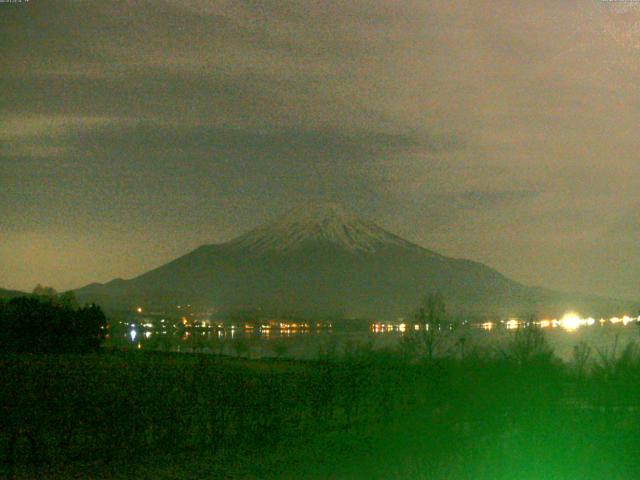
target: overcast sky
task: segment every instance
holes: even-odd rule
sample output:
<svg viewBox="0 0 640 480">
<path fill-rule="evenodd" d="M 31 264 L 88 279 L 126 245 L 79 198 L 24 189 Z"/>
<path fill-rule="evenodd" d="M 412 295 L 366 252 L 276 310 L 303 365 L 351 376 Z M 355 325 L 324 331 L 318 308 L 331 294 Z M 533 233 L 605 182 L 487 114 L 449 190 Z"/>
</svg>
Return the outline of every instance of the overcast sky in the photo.
<svg viewBox="0 0 640 480">
<path fill-rule="evenodd" d="M 557 0 L 301 1 L 181 0 L 131 1 L 33 0 L 20 4 L 0 4 L 0 287 L 30 289 L 38 282 L 66 290 L 92 282 L 135 276 L 204 244 L 224 241 L 309 199 L 337 201 L 403 237 L 447 255 L 480 261 L 521 282 L 560 289 L 640 299 L 640 3 Z"/>
</svg>

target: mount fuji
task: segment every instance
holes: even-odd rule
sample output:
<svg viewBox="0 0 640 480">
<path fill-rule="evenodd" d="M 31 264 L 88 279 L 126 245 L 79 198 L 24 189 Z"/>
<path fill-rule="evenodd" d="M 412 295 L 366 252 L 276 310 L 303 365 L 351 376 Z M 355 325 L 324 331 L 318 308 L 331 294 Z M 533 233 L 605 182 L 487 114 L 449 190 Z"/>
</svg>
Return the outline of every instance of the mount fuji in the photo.
<svg viewBox="0 0 640 480">
<path fill-rule="evenodd" d="M 85 301 L 95 301 L 108 307 L 130 309 L 137 305 L 168 307 L 187 303 L 221 312 L 258 311 L 273 315 L 287 314 L 349 318 L 393 319 L 410 314 L 425 293 L 437 291 L 443 295 L 450 310 L 462 314 L 491 315 L 558 314 L 569 308 L 580 308 L 594 315 L 619 309 L 620 302 L 590 296 L 567 294 L 525 285 L 509 279 L 493 269 L 477 262 L 447 257 L 405 240 L 334 204 L 307 204 L 295 208 L 272 222 L 258 227 L 225 243 L 204 245 L 187 254 L 137 277 L 127 280 L 117 279 L 105 284 L 92 284 L 75 291 L 78 298 Z"/>
</svg>

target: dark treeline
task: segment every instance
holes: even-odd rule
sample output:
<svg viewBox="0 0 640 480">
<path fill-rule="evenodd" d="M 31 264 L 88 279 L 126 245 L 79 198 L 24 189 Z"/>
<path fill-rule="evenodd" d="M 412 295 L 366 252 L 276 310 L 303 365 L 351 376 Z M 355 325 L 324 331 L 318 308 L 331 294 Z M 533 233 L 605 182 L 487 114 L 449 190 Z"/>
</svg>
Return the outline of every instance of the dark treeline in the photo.
<svg viewBox="0 0 640 480">
<path fill-rule="evenodd" d="M 84 353 L 98 350 L 108 331 L 107 319 L 101 309 L 96 304 L 79 307 L 72 293 L 57 295 L 54 290 L 37 287 L 33 295 L 18 297 L 6 300 L 0 300 L 0 352 L 29 353 Z"/>
<path fill-rule="evenodd" d="M 1 390 L 0 431 L 5 475 L 26 478 L 385 478 L 474 479 L 550 478 L 617 479 L 640 478 L 635 446 L 640 438 L 640 354 L 633 344 L 617 353 L 592 352 L 587 346 L 578 347 L 572 364 L 559 362 L 538 330 L 521 330 L 507 347 L 497 350 L 468 349 L 464 355 L 429 356 L 430 337 L 416 336 L 396 351 L 373 351 L 368 344 L 353 344 L 339 355 L 328 347 L 312 362 L 231 359 L 218 356 L 143 352 L 107 352 L 89 355 L 3 355 L 0 359 Z"/>
</svg>

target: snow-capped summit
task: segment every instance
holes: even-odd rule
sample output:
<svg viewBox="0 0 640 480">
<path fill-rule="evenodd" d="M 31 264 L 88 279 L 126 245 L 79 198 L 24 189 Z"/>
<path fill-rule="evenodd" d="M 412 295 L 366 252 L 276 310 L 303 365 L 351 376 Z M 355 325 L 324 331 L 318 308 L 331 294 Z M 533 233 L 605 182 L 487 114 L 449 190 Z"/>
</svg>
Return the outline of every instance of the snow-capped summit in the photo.
<svg viewBox="0 0 640 480">
<path fill-rule="evenodd" d="M 307 203 L 294 208 L 272 222 L 258 227 L 232 241 L 237 246 L 261 252 L 276 251 L 281 252 L 293 250 L 317 242 L 328 243 L 343 249 L 354 252 L 374 252 L 383 245 L 392 245 L 414 247 L 414 245 L 390 233 L 371 222 L 362 219 L 352 212 L 336 204 L 330 203 Z"/>
</svg>

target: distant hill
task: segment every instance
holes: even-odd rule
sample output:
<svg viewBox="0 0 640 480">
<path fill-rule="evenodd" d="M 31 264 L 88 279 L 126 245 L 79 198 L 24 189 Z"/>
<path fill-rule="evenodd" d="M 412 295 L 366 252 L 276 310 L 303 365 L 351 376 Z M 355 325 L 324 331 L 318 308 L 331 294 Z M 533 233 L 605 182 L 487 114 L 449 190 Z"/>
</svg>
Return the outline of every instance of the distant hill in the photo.
<svg viewBox="0 0 640 480">
<path fill-rule="evenodd" d="M 334 205 L 302 205 L 271 223 L 259 227 L 226 243 L 205 245 L 169 263 L 129 280 L 117 279 L 105 284 L 92 284 L 75 291 L 81 301 L 94 301 L 110 307 L 131 308 L 137 305 L 161 307 L 187 303 L 227 311 L 255 309 L 275 314 L 284 313 L 339 316 L 345 318 L 366 318 L 389 319 L 410 314 L 425 292 L 436 291 L 442 293 L 450 310 L 463 314 L 492 315 L 525 315 L 531 313 L 558 315 L 571 308 L 587 314 L 602 315 L 632 308 L 632 303 L 590 296 L 564 293 L 523 285 L 478 262 L 444 256 L 403 239 Z"/>
<path fill-rule="evenodd" d="M 27 295 L 27 293 L 15 290 L 9 290 L 0 288 L 0 298 L 11 298 L 19 296 L 23 296 Z"/>
</svg>

